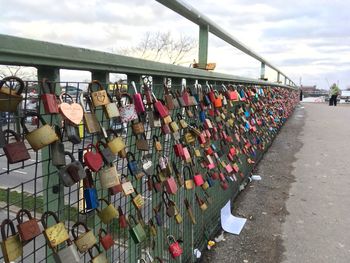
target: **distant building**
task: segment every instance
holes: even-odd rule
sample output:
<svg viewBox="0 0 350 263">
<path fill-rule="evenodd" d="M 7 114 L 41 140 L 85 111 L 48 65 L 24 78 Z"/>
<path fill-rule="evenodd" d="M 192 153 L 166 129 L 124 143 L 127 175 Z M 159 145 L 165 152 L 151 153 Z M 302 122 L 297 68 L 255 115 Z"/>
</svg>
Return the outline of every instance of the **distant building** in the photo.
<svg viewBox="0 0 350 263">
<path fill-rule="evenodd" d="M 317 90 L 317 86 L 316 85 L 310 86 L 305 86 L 301 85 L 301 88 L 304 94 L 305 92 L 307 93 L 311 93 L 316 91 Z"/>
</svg>

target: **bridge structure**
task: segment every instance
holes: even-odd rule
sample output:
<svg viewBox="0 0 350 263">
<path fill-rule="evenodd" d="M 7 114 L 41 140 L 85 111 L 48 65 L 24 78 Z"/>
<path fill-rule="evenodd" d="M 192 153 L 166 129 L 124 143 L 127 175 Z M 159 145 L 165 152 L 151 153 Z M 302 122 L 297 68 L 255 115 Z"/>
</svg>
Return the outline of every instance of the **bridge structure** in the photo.
<svg viewBox="0 0 350 263">
<path fill-rule="evenodd" d="M 94 181 L 99 197 L 104 198 L 116 207 L 120 207 L 119 218 L 123 213 L 135 216 L 147 233 L 147 242 L 139 244 L 132 239 L 129 229 L 135 227 L 130 219 L 128 228 L 121 228 L 116 218 L 110 225 L 104 225 L 98 217 L 98 211 L 87 211 L 84 207 L 84 186 L 82 182 L 72 187 L 64 187 L 57 174 L 57 168 L 52 165 L 52 153 L 49 146 L 39 151 L 30 151 L 31 163 L 23 162 L 18 165 L 5 164 L 5 154 L 0 155 L 1 163 L 4 167 L 0 172 L 0 176 L 16 178 L 17 184 L 10 183 L 5 190 L 5 202 L 1 207 L 2 217 L 14 220 L 15 209 L 24 208 L 31 210 L 33 217 L 38 218 L 47 211 L 54 211 L 69 229 L 77 221 L 85 222 L 97 237 L 100 228 L 104 228 L 113 233 L 115 241 L 113 247 L 105 253 L 110 262 L 136 262 L 141 258 L 158 256 L 165 262 L 176 262 L 169 256 L 167 238 L 170 234 L 182 240 L 183 253 L 180 262 L 195 262 L 193 251 L 196 248 L 204 249 L 207 241 L 219 228 L 220 210 L 226 202 L 237 195 L 241 184 L 246 184 L 252 170 L 272 142 L 282 124 L 286 121 L 288 114 L 283 115 L 282 99 L 273 93 L 293 96 L 298 92 L 298 88 L 290 78 L 271 63 L 237 40 L 204 15 L 180 1 L 170 1 L 156 0 L 199 26 L 199 51 L 198 58 L 200 69 L 188 68 L 81 48 L 5 35 L 0 35 L 0 64 L 5 65 L 28 66 L 37 68 L 37 81 L 25 81 L 26 87 L 35 84 L 40 85 L 45 78 L 52 83 L 56 94 L 60 95 L 63 87 L 73 85 L 60 78 L 60 69 L 84 70 L 91 72 L 91 79 L 101 82 L 105 88 L 110 85 L 110 73 L 126 74 L 127 79 L 128 93 L 132 95 L 136 92 L 131 84 L 136 83 L 137 88 L 150 87 L 157 98 L 163 97 L 165 83 L 174 93 L 183 91 L 184 84 L 190 87 L 212 87 L 231 86 L 248 94 L 252 91 L 265 95 L 266 105 L 279 104 L 264 111 L 268 115 L 275 111 L 280 112 L 269 126 L 265 123 L 266 145 L 254 153 L 255 162 L 245 156 L 243 146 L 238 155 L 240 173 L 230 181 L 229 190 L 215 197 L 216 191 L 221 188 L 219 184 L 207 191 L 214 200 L 209 201 L 211 209 L 203 213 L 199 207 L 194 207 L 198 200 L 198 191 L 188 191 L 179 184 L 179 192 L 172 198 L 184 220 L 182 224 L 170 219 L 165 216 L 167 204 L 159 193 L 151 192 L 146 186 L 146 181 L 152 180 L 152 176 L 141 180 L 132 180 L 133 187 L 142 195 L 145 205 L 142 211 L 135 209 L 131 198 L 127 199 L 120 194 L 112 195 L 100 186 L 99 174 L 94 175 Z M 261 62 L 261 70 L 257 79 L 203 70 L 207 63 L 209 34 L 212 33 L 229 44 Z M 150 152 L 146 155 L 138 150 L 131 126 L 117 124 L 107 119 L 102 109 L 95 109 L 96 116 L 102 128 L 124 129 L 123 133 L 119 135 L 125 139 L 128 151 L 132 152 L 139 165 L 145 165 L 148 157 L 148 164 L 157 167 L 159 156 Z M 54 262 L 54 252 L 47 246 L 44 237 L 39 237 L 25 247 L 19 262 Z M 85 133 L 80 132 L 81 142 L 73 145 L 63 136 L 65 149 L 81 160 L 87 145 L 102 140 L 104 136 L 87 133 L 85 128 Z M 167 158 L 174 163 L 172 169 L 183 175 L 186 162 L 179 160 L 171 150 L 176 142 L 173 138 L 162 136 L 161 143 Z M 46 122 L 59 127 L 62 123 L 60 116 L 46 113 L 41 101 L 37 110 Z M 26 107 L 28 93 L 23 91 L 24 107 L 7 117 L 16 123 L 25 118 Z M 115 165 L 121 174 L 128 174 L 128 164 L 131 159 L 119 158 Z M 156 129 L 147 121 L 147 138 L 152 145 L 152 136 L 161 136 L 160 129 Z M 193 212 L 198 221 L 192 225 L 185 215 L 189 208 L 183 201 L 187 200 L 193 207 Z M 275 70 L 277 75 L 277 82 L 265 81 L 265 66 Z M 164 217 L 164 223 L 157 225 L 156 235 L 151 234 L 155 227 L 149 221 L 160 214 Z M 253 105 L 242 101 L 233 106 L 236 111 L 240 108 L 248 113 Z M 172 119 L 186 112 L 187 108 L 172 111 Z M 86 90 L 88 83 L 76 82 L 77 91 Z M 87 253 L 80 257 L 85 263 L 91 259 Z M 200 120 L 186 116 L 186 120 L 196 122 Z M 23 139 L 26 132 L 17 125 Z M 199 112 L 200 108 L 196 106 L 192 111 Z M 290 104 L 289 112 L 296 105 Z M 206 174 L 207 169 L 202 170 Z"/>
</svg>

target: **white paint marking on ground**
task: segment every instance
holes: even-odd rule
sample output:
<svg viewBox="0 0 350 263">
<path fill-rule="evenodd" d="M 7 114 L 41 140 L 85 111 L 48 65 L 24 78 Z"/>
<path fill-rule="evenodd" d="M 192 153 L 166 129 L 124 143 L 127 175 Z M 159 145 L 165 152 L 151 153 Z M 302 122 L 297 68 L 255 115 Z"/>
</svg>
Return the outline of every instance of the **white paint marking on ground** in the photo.
<svg viewBox="0 0 350 263">
<path fill-rule="evenodd" d="M 15 172 L 21 174 L 27 174 L 27 172 L 14 170 L 15 171 L 11 171 L 11 172 Z M 7 168 L 2 168 L 2 170 L 7 170 Z"/>
</svg>

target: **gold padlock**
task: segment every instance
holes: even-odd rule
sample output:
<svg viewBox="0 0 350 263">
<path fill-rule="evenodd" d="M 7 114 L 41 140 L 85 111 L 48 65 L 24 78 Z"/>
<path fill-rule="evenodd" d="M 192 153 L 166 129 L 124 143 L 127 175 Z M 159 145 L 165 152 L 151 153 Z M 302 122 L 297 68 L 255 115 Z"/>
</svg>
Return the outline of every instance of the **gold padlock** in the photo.
<svg viewBox="0 0 350 263">
<path fill-rule="evenodd" d="M 18 258 L 23 255 L 23 246 L 20 239 L 19 233 L 16 233 L 15 228 L 13 223 L 10 219 L 6 219 L 2 222 L 1 227 L 1 234 L 2 238 L 1 247 L 4 258 L 5 263 L 9 263 L 14 261 Z M 12 236 L 7 236 L 6 233 L 6 227 L 10 227 L 11 232 Z"/>
<path fill-rule="evenodd" d="M 111 222 L 114 218 L 118 218 L 119 216 L 119 214 L 115 207 L 106 200 L 107 199 L 101 198 L 103 199 L 99 199 L 100 202 L 101 200 L 107 204 L 107 207 L 103 208 L 102 210 L 96 209 L 97 210 L 97 214 L 103 223 L 107 224 Z"/>
<path fill-rule="evenodd" d="M 181 224 L 183 222 L 183 218 L 181 214 L 179 213 L 178 212 L 175 216 L 175 220 L 177 224 Z"/>
<path fill-rule="evenodd" d="M 133 205 L 134 203 L 135 208 L 140 209 L 144 206 L 144 200 L 141 194 L 138 193 L 136 189 L 134 189 L 134 193 L 137 195 L 134 196 L 131 194 Z"/>
<path fill-rule="evenodd" d="M 110 129 L 106 131 L 108 135 L 113 134 L 114 134 L 114 138 L 110 140 L 109 140 L 107 144 L 109 148 L 112 152 L 113 154 L 117 154 L 122 151 L 125 150 L 126 146 L 122 138 L 123 137 L 118 137 L 117 131 Z"/>
<path fill-rule="evenodd" d="M 37 113 L 27 112 L 21 120 L 21 124 L 24 132 L 25 133 L 25 137 L 35 152 L 50 144 L 58 140 L 59 140 L 58 136 L 53 128 L 47 124 L 46 123 L 44 119 L 38 114 Z M 40 121 L 44 125 L 30 132 L 29 131 L 26 126 L 25 123 L 27 116 L 30 116 L 37 117 Z"/>
<path fill-rule="evenodd" d="M 19 78 L 14 76 L 9 76 L 11 77 L 6 77 L 0 81 L 0 112 L 16 112 L 19 104 L 20 104 L 23 99 L 22 95 L 20 94 L 22 93 L 25 86 L 24 82 Z M 14 90 L 13 88 L 14 87 L 18 90 Z"/>
<path fill-rule="evenodd" d="M 74 239 L 74 242 L 78 249 L 80 253 L 84 253 L 86 252 L 96 244 L 97 244 L 97 240 L 93 232 L 94 231 L 89 230 L 85 223 L 81 222 L 77 222 L 72 226 L 71 231 L 72 235 Z M 84 232 L 80 234 L 79 227 L 80 226 L 84 227 Z"/>
<path fill-rule="evenodd" d="M 194 151 L 195 158 L 196 157 L 198 157 L 196 158 L 201 157 L 201 153 L 199 149 L 195 148 Z"/>
<path fill-rule="evenodd" d="M 149 222 L 149 230 L 151 235 L 153 236 L 157 236 L 157 230 L 155 225 L 154 224 L 152 219 L 150 219 Z"/>
<path fill-rule="evenodd" d="M 169 115 L 164 118 L 163 119 L 164 123 L 167 124 L 171 123 L 172 121 L 171 115 L 170 117 Z"/>
<path fill-rule="evenodd" d="M 186 121 L 185 121 L 180 113 L 178 113 L 177 116 L 177 118 L 179 122 L 181 129 L 184 129 L 188 127 L 188 125 Z"/>
<path fill-rule="evenodd" d="M 96 107 L 106 105 L 110 103 L 110 101 L 106 91 L 100 82 L 96 80 L 94 80 L 90 83 L 89 84 L 88 89 L 91 94 L 92 101 L 95 108 Z M 92 88 L 93 85 L 97 85 L 98 86 L 98 90 L 97 91 L 93 91 Z"/>
<path fill-rule="evenodd" d="M 190 132 L 186 132 L 184 136 L 184 139 L 187 144 L 191 144 L 195 142 L 195 138 L 193 134 Z"/>
<path fill-rule="evenodd" d="M 206 181 L 204 181 L 204 182 L 201 186 L 203 190 L 207 190 L 209 187 L 209 183 Z"/>
<path fill-rule="evenodd" d="M 185 182 L 184 181 L 185 187 L 188 191 L 189 190 L 193 189 L 194 187 L 193 177 L 191 168 L 189 166 L 185 166 L 183 169 L 183 173 Z M 186 168 L 187 173 L 185 171 Z M 187 175 L 187 178 L 186 176 Z"/>
<path fill-rule="evenodd" d="M 174 121 L 170 123 L 170 127 L 173 133 L 179 131 L 179 127 L 176 122 L 177 121 Z"/>
<path fill-rule="evenodd" d="M 41 222 L 44 228 L 44 232 L 43 233 L 46 238 L 49 247 L 52 249 L 56 248 L 58 245 L 68 240 L 69 239 L 69 235 L 64 223 L 63 222 L 59 222 L 59 220 L 57 216 L 54 212 L 50 211 L 46 211 L 48 212 L 43 213 L 41 218 Z M 47 221 L 49 216 L 53 217 L 56 223 L 56 224 L 53 225 L 49 227 L 47 225 Z"/>
<path fill-rule="evenodd" d="M 88 96 L 84 96 L 84 95 L 83 91 L 80 95 L 80 103 L 84 112 L 83 117 L 86 129 L 90 134 L 100 133 L 101 131 L 101 126 L 98 120 L 93 107 L 92 106 L 91 102 Z M 89 105 L 90 111 L 91 112 L 87 112 L 84 106 L 84 97 L 86 100 L 86 104 Z"/>
</svg>

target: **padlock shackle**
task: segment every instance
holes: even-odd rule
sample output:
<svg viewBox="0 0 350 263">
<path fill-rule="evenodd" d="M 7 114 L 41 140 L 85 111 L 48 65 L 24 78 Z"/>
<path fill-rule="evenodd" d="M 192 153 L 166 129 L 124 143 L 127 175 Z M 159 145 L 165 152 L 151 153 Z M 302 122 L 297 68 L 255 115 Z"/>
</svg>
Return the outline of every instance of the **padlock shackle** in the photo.
<svg viewBox="0 0 350 263">
<path fill-rule="evenodd" d="M 65 92 L 62 92 L 59 96 L 60 102 L 62 103 L 66 102 L 64 103 L 67 103 L 66 100 L 63 100 L 63 96 L 70 98 L 71 102 L 74 103 L 74 101 L 73 97 L 69 94 Z"/>
<path fill-rule="evenodd" d="M 87 145 L 84 149 L 85 150 L 88 152 L 92 151 L 92 148 L 94 148 L 95 152 L 98 152 L 98 150 L 96 146 L 97 145 L 95 145 L 91 143 Z"/>
<path fill-rule="evenodd" d="M 83 186 L 85 189 L 90 188 L 94 188 L 94 184 L 92 176 L 92 172 L 91 171 L 88 167 L 84 167 L 84 169 L 86 176 L 83 180 Z"/>
<path fill-rule="evenodd" d="M 18 224 L 24 223 L 23 222 L 23 215 L 26 215 L 27 216 L 29 220 L 33 219 L 33 218 L 29 210 L 23 208 L 21 209 L 17 212 L 16 217 Z"/>
<path fill-rule="evenodd" d="M 203 200 L 199 198 L 198 194 L 196 193 L 195 192 L 195 197 L 198 204 L 201 205 L 203 204 Z"/>
<path fill-rule="evenodd" d="M 177 113 L 176 116 L 178 120 L 184 119 L 183 118 L 183 116 L 179 113 Z"/>
<path fill-rule="evenodd" d="M 14 225 L 12 221 L 13 220 L 11 220 L 7 218 L 8 219 L 4 219 L 1 224 L 0 229 L 1 227 L 1 234 L 3 243 L 8 237 L 5 232 L 5 227 L 8 226 L 10 227 L 12 235 L 15 235 L 16 233 Z"/>
<path fill-rule="evenodd" d="M 42 94 L 54 94 L 55 96 L 55 90 L 52 85 L 52 82 L 47 79 L 48 78 L 43 78 L 40 82 L 40 87 L 42 91 Z"/>
<path fill-rule="evenodd" d="M 157 135 L 153 135 L 152 137 L 154 142 L 159 141 L 159 137 Z"/>
<path fill-rule="evenodd" d="M 108 205 L 106 206 L 110 205 L 110 201 L 109 203 L 105 198 L 100 198 L 98 199 L 99 203 L 100 201 L 104 202 L 103 201 Z M 97 211 L 99 211 L 98 208 Z M 102 205 L 101 206 L 102 208 Z"/>
<path fill-rule="evenodd" d="M 193 172 L 191 167 L 187 165 L 186 164 L 183 168 L 184 181 L 185 179 L 186 181 L 186 175 L 185 168 L 188 173 L 188 180 L 194 179 L 193 178 Z"/>
<path fill-rule="evenodd" d="M 102 235 L 103 233 L 105 237 L 107 235 L 107 231 L 105 229 L 101 228 L 100 227 L 98 235 L 100 239 L 101 237 L 102 239 Z"/>
<path fill-rule="evenodd" d="M 72 162 L 76 161 L 75 157 L 74 157 L 73 153 L 66 151 L 64 151 L 64 155 L 66 155 L 70 157 L 71 161 Z"/>
<path fill-rule="evenodd" d="M 127 220 L 130 227 L 132 227 L 131 221 L 134 221 L 132 222 L 136 225 L 135 226 L 139 223 L 135 218 L 133 215 L 129 214 L 127 217 L 128 220 Z M 131 217 L 132 220 L 130 220 Z"/>
<path fill-rule="evenodd" d="M 57 225 L 58 222 L 59 224 L 59 219 L 57 215 L 57 214 L 52 211 L 47 211 L 43 213 L 41 217 L 41 222 L 44 228 L 46 229 L 47 227 L 47 221 L 49 216 L 52 216 L 55 220 Z"/>
<path fill-rule="evenodd" d="M 172 200 L 170 198 L 167 192 L 165 191 L 163 191 L 162 196 L 163 201 L 165 204 L 165 205 L 167 209 L 170 205 L 168 204 L 174 204 L 176 203 Z"/>
<path fill-rule="evenodd" d="M 132 161 L 136 161 L 135 156 L 132 152 L 128 151 L 130 152 L 127 152 L 126 158 L 128 162 Z M 131 155 L 132 159 L 132 160 L 129 159 Z"/>
<path fill-rule="evenodd" d="M 100 146 L 101 144 L 104 148 L 104 149 L 108 147 L 106 143 L 100 140 L 96 142 L 98 143 L 95 144 L 96 148 L 100 151 Z"/>
<path fill-rule="evenodd" d="M 25 84 L 23 80 L 18 77 L 14 76 L 8 76 L 10 77 L 6 77 L 1 80 L 0 81 L 0 90 L 7 81 L 12 81 L 14 80 L 18 82 L 20 86 L 19 87 L 17 91 L 16 90 L 16 95 L 21 95 L 21 94 L 23 91 L 25 87 Z M 10 94 L 12 94 L 13 90 L 14 89 L 10 89 Z"/>
<path fill-rule="evenodd" d="M 75 240 L 78 238 L 80 230 L 79 232 L 79 226 L 82 226 L 84 228 L 85 232 L 85 233 L 89 231 L 89 230 L 86 224 L 82 222 L 78 221 L 80 222 L 76 222 L 71 228 L 71 231 L 72 235 Z M 77 232 L 76 234 L 75 230 L 76 228 Z"/>
<path fill-rule="evenodd" d="M 96 247 L 96 249 L 100 255 L 102 253 L 98 245 L 96 244 L 94 244 L 90 249 L 89 247 L 88 252 L 92 260 L 94 257 L 92 252 L 94 247 L 95 249 Z"/>
<path fill-rule="evenodd" d="M 21 119 L 21 125 L 23 129 L 23 132 L 26 134 L 30 133 L 29 132 L 28 128 L 26 127 L 25 120 L 26 122 L 26 117 L 30 116 L 34 117 L 34 116 L 38 118 L 42 124 L 42 125 L 46 125 L 47 124 L 43 117 L 39 114 L 35 112 L 26 112 L 22 118 Z"/>
<path fill-rule="evenodd" d="M 8 133 L 14 136 L 17 142 L 19 142 L 21 140 L 20 135 L 15 132 L 16 131 L 9 129 L 7 129 L 3 131 L 4 136 Z"/>
<path fill-rule="evenodd" d="M 174 236 L 172 235 L 168 235 L 167 238 L 167 242 L 169 246 L 173 243 L 177 242 Z M 173 241 L 171 244 L 171 239 Z"/>
<path fill-rule="evenodd" d="M 124 213 L 121 206 L 118 206 L 118 211 L 120 216 L 123 215 L 124 215 Z"/>
<path fill-rule="evenodd" d="M 104 90 L 104 88 L 102 84 L 97 80 L 93 80 L 89 83 L 88 88 L 88 90 L 91 92 L 93 92 L 92 86 L 95 84 L 98 86 L 98 90 Z"/>
<path fill-rule="evenodd" d="M 185 198 L 184 201 L 185 206 L 187 210 L 191 209 L 191 206 L 187 198 Z"/>
<path fill-rule="evenodd" d="M 124 105 L 133 104 L 133 99 L 131 95 L 125 92 L 122 93 L 121 92 L 118 100 L 119 100 L 120 107 L 121 105 L 121 100 L 123 97 L 127 97 L 129 101 L 128 104 L 126 104 Z"/>
</svg>

